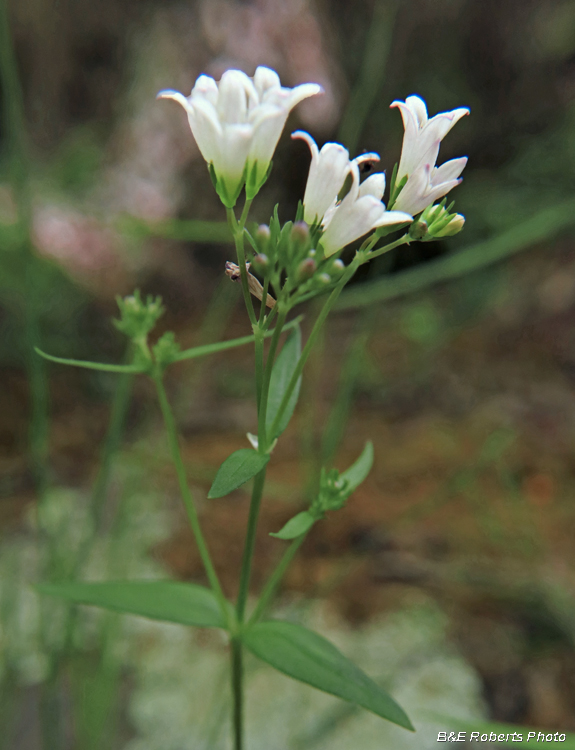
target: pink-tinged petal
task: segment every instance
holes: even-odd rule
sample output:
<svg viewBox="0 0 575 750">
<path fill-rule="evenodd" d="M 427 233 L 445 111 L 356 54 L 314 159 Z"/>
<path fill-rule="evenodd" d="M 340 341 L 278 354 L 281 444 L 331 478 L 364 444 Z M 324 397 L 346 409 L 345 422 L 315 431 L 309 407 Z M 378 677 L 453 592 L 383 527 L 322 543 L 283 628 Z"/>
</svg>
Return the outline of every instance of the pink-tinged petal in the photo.
<svg viewBox="0 0 575 750">
<path fill-rule="evenodd" d="M 190 103 L 188 99 L 182 93 L 172 90 L 162 90 L 156 95 L 156 99 L 171 99 L 179 103 L 188 111 L 190 107 Z"/>
<path fill-rule="evenodd" d="M 468 161 L 467 157 L 463 157 L 451 160 L 436 168 L 432 171 L 431 178 L 431 183 L 435 186 L 445 182 L 454 180 L 459 178 Z"/>
<path fill-rule="evenodd" d="M 246 74 L 241 71 L 235 70 L 228 70 L 223 75 L 219 84 L 217 107 L 218 117 L 222 123 L 233 124 L 245 123 L 247 121 L 248 105 L 248 96 L 257 99 L 257 93 L 252 82 Z"/>
<path fill-rule="evenodd" d="M 420 128 L 424 127 L 428 120 L 428 115 L 426 103 L 422 98 L 416 95 L 412 95 L 406 98 L 405 104 L 410 108 L 417 123 Z"/>
<path fill-rule="evenodd" d="M 385 191 L 386 178 L 384 173 L 375 173 L 367 178 L 360 186 L 359 191 L 359 196 L 371 195 L 380 200 L 381 200 Z"/>
<path fill-rule="evenodd" d="M 396 210 L 405 212 L 414 215 L 419 212 L 415 208 L 421 201 L 422 197 L 428 189 L 430 181 L 431 168 L 431 164 L 424 164 L 418 168 L 411 174 L 396 200 L 393 207 Z"/>
<path fill-rule="evenodd" d="M 374 226 L 378 227 L 385 226 L 389 226 L 397 224 L 412 222 L 414 218 L 409 214 L 404 212 L 396 211 L 386 211 L 383 215 Z"/>
<path fill-rule="evenodd" d="M 191 99 L 200 98 L 205 98 L 212 106 L 216 107 L 218 99 L 218 86 L 216 82 L 212 77 L 205 75 L 201 75 L 197 80 L 192 90 L 191 95 Z"/>
<path fill-rule="evenodd" d="M 429 121 L 428 125 L 431 127 L 437 127 L 437 131 L 439 139 L 443 139 L 458 121 L 464 116 L 470 114 L 469 108 L 458 108 L 452 111 L 437 114 Z"/>
<path fill-rule="evenodd" d="M 315 141 L 311 135 L 304 131 L 299 130 L 295 131 L 291 134 L 292 139 L 300 139 L 305 141 L 309 146 L 312 158 L 312 162 L 318 158 L 319 152 L 317 145 Z"/>
</svg>

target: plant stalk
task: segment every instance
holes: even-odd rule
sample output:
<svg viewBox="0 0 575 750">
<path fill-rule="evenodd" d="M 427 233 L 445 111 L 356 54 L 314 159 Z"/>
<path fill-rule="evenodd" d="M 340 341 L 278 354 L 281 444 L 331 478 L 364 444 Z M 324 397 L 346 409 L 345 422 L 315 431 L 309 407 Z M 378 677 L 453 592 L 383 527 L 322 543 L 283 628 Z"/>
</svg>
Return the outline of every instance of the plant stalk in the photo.
<svg viewBox="0 0 575 750">
<path fill-rule="evenodd" d="M 185 468 L 180 449 L 175 419 L 168 400 L 161 374 L 157 372 L 154 377 L 161 409 L 164 420 L 173 461 L 177 474 L 180 490 L 198 549 L 203 564 L 211 587 L 218 601 L 224 618 L 231 630 L 232 626 L 229 609 L 201 529 L 198 516 L 193 497 L 188 485 Z"/>
</svg>

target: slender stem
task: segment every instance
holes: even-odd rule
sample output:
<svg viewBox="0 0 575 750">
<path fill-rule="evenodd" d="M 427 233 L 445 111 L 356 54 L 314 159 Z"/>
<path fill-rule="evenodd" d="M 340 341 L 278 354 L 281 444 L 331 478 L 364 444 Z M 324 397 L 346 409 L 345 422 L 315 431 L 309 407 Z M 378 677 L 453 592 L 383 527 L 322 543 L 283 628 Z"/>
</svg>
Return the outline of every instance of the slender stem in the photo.
<svg viewBox="0 0 575 750">
<path fill-rule="evenodd" d="M 8 146 L 10 177 L 22 232 L 21 253 L 26 287 L 24 318 L 25 322 L 26 364 L 30 393 L 29 447 L 32 470 L 39 497 L 43 498 L 47 487 L 48 425 L 48 382 L 45 363 L 34 351 L 34 346 L 40 345 L 40 315 L 37 290 L 39 262 L 34 254 L 31 237 L 32 205 L 27 131 L 24 111 L 22 90 L 19 78 L 10 29 L 7 0 L 0 0 L 0 82 L 3 93 L 3 107 Z"/>
<path fill-rule="evenodd" d="M 243 689 L 243 660 L 242 645 L 240 640 L 236 638 L 232 638 L 230 643 L 231 655 L 231 682 L 233 701 L 233 730 L 234 750 L 243 750 Z"/>
<path fill-rule="evenodd" d="M 308 534 L 306 532 L 293 540 L 284 553 L 277 566 L 265 585 L 255 609 L 250 618 L 248 623 L 248 627 L 253 624 L 260 618 L 286 572 L 294 557 Z"/>
<path fill-rule="evenodd" d="M 394 241 L 377 249 L 373 250 L 366 255 L 363 259 L 360 264 L 361 265 L 374 259 L 388 252 L 396 247 L 400 246 L 404 244 L 409 244 L 410 240 L 409 236 L 406 232 L 406 234 Z"/>
<path fill-rule="evenodd" d="M 233 209 L 229 208 L 227 210 L 228 222 L 234 238 L 237 255 L 243 294 L 246 307 L 252 326 L 256 326 L 257 320 L 248 284 L 244 242 L 244 230 L 245 224 L 252 200 L 246 200 L 239 223 L 236 219 Z"/>
<path fill-rule="evenodd" d="M 229 609 L 207 547 L 200 525 L 193 497 L 187 482 L 186 472 L 179 445 L 177 430 L 174 416 L 169 403 L 162 379 L 161 374 L 157 373 L 154 378 L 156 385 L 159 401 L 167 433 L 171 452 L 178 479 L 181 493 L 200 556 L 213 591 L 219 602 L 225 620 L 231 628 Z"/>
<path fill-rule="evenodd" d="M 316 339 L 328 315 L 338 298 L 347 282 L 351 279 L 358 267 L 362 264 L 364 256 L 358 253 L 343 274 L 337 286 L 331 293 L 323 307 L 314 325 L 284 394 L 277 414 L 274 420 L 271 430 L 271 435 L 276 431 L 294 389 L 301 375 L 306 362 L 311 352 Z"/>
<path fill-rule="evenodd" d="M 255 476 L 249 513 L 245 545 L 240 576 L 240 581 L 238 597 L 236 608 L 237 619 L 240 624 L 243 622 L 248 593 L 251 574 L 251 570 L 256 538 L 257 524 L 262 497 L 266 474 L 266 466 Z"/>
<path fill-rule="evenodd" d="M 279 341 L 284 326 L 288 311 L 282 308 L 278 314 L 278 318 L 271 341 L 265 368 L 258 411 L 258 440 L 261 451 L 267 451 L 268 447 L 268 438 L 266 424 L 268 401 L 272 370 Z"/>
</svg>

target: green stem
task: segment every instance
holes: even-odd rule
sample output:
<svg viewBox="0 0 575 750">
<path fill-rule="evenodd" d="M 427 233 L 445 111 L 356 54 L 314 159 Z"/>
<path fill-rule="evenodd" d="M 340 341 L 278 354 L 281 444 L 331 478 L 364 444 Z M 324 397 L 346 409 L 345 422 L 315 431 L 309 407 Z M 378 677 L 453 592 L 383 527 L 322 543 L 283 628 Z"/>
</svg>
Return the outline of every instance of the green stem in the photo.
<svg viewBox="0 0 575 750">
<path fill-rule="evenodd" d="M 248 594 L 252 563 L 255 545 L 257 525 L 265 480 L 267 467 L 265 467 L 255 476 L 249 512 L 247 530 L 240 577 L 240 582 L 236 609 L 237 619 L 240 624 L 243 622 Z"/>
<path fill-rule="evenodd" d="M 360 264 L 361 265 L 374 259 L 386 253 L 395 248 L 404 244 L 409 244 L 410 240 L 408 233 L 394 241 L 377 249 L 373 250 L 366 255 L 364 257 Z"/>
<path fill-rule="evenodd" d="M 218 600 L 223 615 L 231 630 L 230 613 L 216 572 L 212 562 L 200 525 L 193 497 L 187 482 L 186 472 L 179 445 L 176 423 L 165 390 L 161 374 L 157 372 L 154 377 L 161 409 L 164 420 L 173 461 L 177 475 L 181 494 L 198 549 L 201 558 L 211 587 Z"/>
<path fill-rule="evenodd" d="M 26 122 L 24 113 L 23 98 L 11 36 L 7 4 L 7 0 L 0 0 L 0 82 L 3 93 L 3 104 L 7 141 L 7 151 L 9 155 L 10 177 L 22 232 L 21 252 L 25 278 L 26 298 L 25 313 L 26 367 L 30 392 L 29 446 L 32 471 L 39 497 L 44 497 L 47 485 L 48 434 L 49 430 L 48 417 L 48 382 L 45 363 L 34 353 L 34 346 L 40 345 L 40 316 L 37 290 L 38 260 L 34 254 L 31 237 L 32 215 L 32 206 Z"/>
<path fill-rule="evenodd" d="M 278 314 L 278 318 L 271 341 L 264 373 L 258 411 L 258 438 L 260 451 L 265 452 L 268 448 L 268 438 L 266 426 L 267 410 L 272 370 L 279 341 L 284 325 L 289 310 L 282 308 Z"/>
<path fill-rule="evenodd" d="M 331 293 L 323 307 L 314 325 L 284 394 L 277 414 L 271 429 L 272 436 L 277 429 L 281 419 L 303 370 L 303 369 L 321 329 L 329 313 L 336 302 L 344 287 L 352 277 L 359 266 L 364 262 L 364 255 L 358 253 L 343 274 L 337 286 Z"/>
<path fill-rule="evenodd" d="M 248 627 L 258 621 L 276 590 L 298 550 L 307 536 L 307 532 L 293 540 L 284 553 L 280 561 L 265 585 L 255 609 L 250 618 L 248 623 Z"/>
<path fill-rule="evenodd" d="M 236 219 L 234 211 L 231 207 L 227 209 L 228 222 L 233 235 L 237 254 L 243 295 L 246 307 L 252 326 L 256 326 L 257 322 L 248 282 L 244 242 L 244 230 L 245 224 L 252 200 L 246 200 L 239 222 Z"/>
<path fill-rule="evenodd" d="M 232 638 L 230 643 L 231 655 L 231 682 L 233 701 L 233 732 L 234 750 L 243 750 L 243 676 L 243 661 L 242 644 L 240 640 L 236 638 Z"/>
</svg>

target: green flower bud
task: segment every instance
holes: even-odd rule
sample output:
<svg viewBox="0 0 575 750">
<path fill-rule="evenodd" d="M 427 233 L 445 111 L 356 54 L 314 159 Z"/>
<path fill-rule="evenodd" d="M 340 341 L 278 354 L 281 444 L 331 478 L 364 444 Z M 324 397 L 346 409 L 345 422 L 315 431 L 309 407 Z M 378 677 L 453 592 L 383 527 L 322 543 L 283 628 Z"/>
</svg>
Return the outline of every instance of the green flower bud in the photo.
<svg viewBox="0 0 575 750">
<path fill-rule="evenodd" d="M 251 266 L 255 271 L 261 275 L 265 275 L 268 270 L 270 266 L 269 258 L 265 254 L 261 253 L 256 255 L 251 262 Z"/>
<path fill-rule="evenodd" d="M 299 265 L 296 272 L 296 280 L 298 284 L 303 282 L 313 277 L 317 269 L 317 265 L 313 258 L 305 258 Z"/>
<path fill-rule="evenodd" d="M 304 244 L 308 240 L 309 236 L 309 228 L 307 223 L 303 221 L 299 221 L 294 224 L 291 231 L 291 237 L 292 241 L 300 244 Z"/>
<path fill-rule="evenodd" d="M 436 237 L 448 237 L 453 236 L 458 233 L 463 229 L 465 221 L 465 216 L 458 214 L 454 214 L 451 219 L 444 227 L 439 229 L 434 235 Z"/>
<path fill-rule="evenodd" d="M 256 239 L 258 242 L 258 244 L 262 244 L 266 243 L 270 239 L 271 233 L 269 226 L 265 224 L 260 224 L 256 232 Z"/>
<path fill-rule="evenodd" d="M 139 290 L 136 290 L 133 295 L 123 298 L 117 297 L 117 301 L 120 311 L 120 320 L 115 320 L 114 323 L 119 330 L 131 339 L 145 339 L 164 312 L 161 297 L 153 297 L 150 295 L 143 301 Z"/>
<path fill-rule="evenodd" d="M 428 233 L 428 226 L 425 220 L 420 220 L 412 223 L 408 231 L 409 237 L 415 240 L 421 240 L 425 238 Z"/>
</svg>

